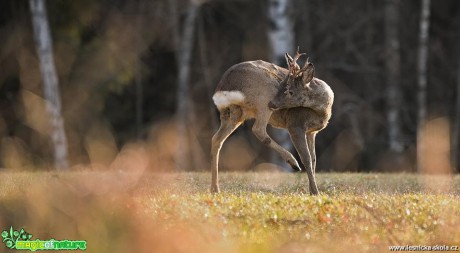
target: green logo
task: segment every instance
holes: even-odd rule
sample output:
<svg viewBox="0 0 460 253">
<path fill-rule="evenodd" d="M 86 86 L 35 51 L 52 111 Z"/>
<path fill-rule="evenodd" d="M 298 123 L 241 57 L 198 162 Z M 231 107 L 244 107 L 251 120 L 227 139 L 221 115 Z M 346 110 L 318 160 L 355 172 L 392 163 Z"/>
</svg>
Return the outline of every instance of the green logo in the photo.
<svg viewBox="0 0 460 253">
<path fill-rule="evenodd" d="M 8 230 L 4 230 L 1 235 L 5 244 L 7 248 L 11 249 L 36 251 L 37 250 L 86 250 L 86 240 L 79 241 L 69 240 L 61 240 L 61 241 L 53 239 L 47 240 L 45 241 L 37 239 L 35 240 L 31 240 L 32 234 L 27 233 L 23 228 L 19 231 L 13 230 L 13 226 Z"/>
</svg>

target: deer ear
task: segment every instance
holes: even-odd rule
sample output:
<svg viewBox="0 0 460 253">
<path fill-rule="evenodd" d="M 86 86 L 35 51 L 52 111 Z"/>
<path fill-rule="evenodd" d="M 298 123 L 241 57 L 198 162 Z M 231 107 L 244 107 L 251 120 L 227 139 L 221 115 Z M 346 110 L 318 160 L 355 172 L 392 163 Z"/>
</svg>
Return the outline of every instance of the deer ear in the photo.
<svg viewBox="0 0 460 253">
<path fill-rule="evenodd" d="M 309 82 L 313 79 L 315 70 L 314 65 L 312 63 L 308 63 L 308 64 L 304 69 L 302 76 L 304 85 L 306 86 Z"/>
</svg>

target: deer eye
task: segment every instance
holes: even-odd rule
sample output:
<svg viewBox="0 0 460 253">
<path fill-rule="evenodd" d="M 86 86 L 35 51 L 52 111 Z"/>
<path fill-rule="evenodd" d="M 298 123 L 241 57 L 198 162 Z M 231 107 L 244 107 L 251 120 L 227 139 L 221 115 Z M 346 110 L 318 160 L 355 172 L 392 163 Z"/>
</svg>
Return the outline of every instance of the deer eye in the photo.
<svg viewBox="0 0 460 253">
<path fill-rule="evenodd" d="M 290 90 L 287 90 L 286 93 L 287 96 L 290 97 L 294 95 L 294 92 Z"/>
</svg>

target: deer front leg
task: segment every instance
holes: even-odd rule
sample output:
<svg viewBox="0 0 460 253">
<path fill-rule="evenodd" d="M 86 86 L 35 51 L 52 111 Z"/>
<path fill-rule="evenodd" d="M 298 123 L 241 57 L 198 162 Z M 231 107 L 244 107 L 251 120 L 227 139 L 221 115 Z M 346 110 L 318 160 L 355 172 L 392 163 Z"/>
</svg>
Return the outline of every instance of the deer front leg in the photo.
<svg viewBox="0 0 460 253">
<path fill-rule="evenodd" d="M 291 153 L 282 147 L 278 144 L 267 134 L 266 130 L 267 126 L 271 113 L 264 114 L 259 114 L 255 121 L 253 126 L 252 131 L 257 138 L 264 144 L 279 153 L 284 160 L 296 171 L 301 171 L 300 167 L 297 161 Z"/>
<path fill-rule="evenodd" d="M 297 127 L 292 127 L 288 129 L 293 143 L 297 151 L 306 170 L 307 176 L 308 174 L 309 182 L 310 194 L 315 195 L 319 193 L 316 182 L 315 177 L 313 170 L 312 162 L 309 148 L 307 144 L 305 130 L 301 128 Z"/>
</svg>

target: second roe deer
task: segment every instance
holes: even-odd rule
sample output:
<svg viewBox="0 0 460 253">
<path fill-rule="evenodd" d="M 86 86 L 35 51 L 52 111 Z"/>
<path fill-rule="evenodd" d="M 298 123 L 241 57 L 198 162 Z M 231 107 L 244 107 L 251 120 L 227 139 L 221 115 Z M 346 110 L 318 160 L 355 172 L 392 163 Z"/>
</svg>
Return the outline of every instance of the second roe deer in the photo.
<svg viewBox="0 0 460 253">
<path fill-rule="evenodd" d="M 285 53 L 286 59 L 289 69 L 285 69 L 271 63 L 259 60 L 240 63 L 233 66 L 225 72 L 214 93 L 213 100 L 219 111 L 221 124 L 219 129 L 212 138 L 211 157 L 212 180 L 211 191 L 216 194 L 220 191 L 218 181 L 218 167 L 220 150 L 224 142 L 233 131 L 247 119 L 255 118 L 252 132 L 261 142 L 278 152 L 284 160 L 296 170 L 300 170 L 300 166 L 292 154 L 274 141 L 267 133 L 266 129 L 268 123 L 274 127 L 287 129 L 294 145 L 308 174 L 310 194 L 319 194 L 315 179 L 316 160 L 315 147 L 315 137 L 318 132 L 326 127 L 331 116 L 334 94 L 328 85 L 323 81 L 314 77 L 314 65 L 307 61 L 301 69 L 296 62 L 301 55 L 298 50 L 294 58 Z"/>
</svg>

